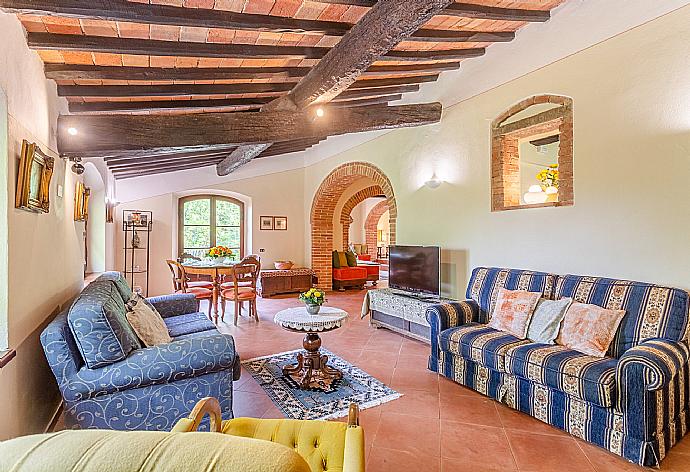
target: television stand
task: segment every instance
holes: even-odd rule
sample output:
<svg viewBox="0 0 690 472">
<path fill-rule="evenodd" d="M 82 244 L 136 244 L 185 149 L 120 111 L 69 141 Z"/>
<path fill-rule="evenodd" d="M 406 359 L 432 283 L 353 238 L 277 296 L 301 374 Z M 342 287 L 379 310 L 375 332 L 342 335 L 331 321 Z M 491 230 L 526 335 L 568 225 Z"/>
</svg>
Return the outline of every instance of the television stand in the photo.
<svg viewBox="0 0 690 472">
<path fill-rule="evenodd" d="M 369 290 L 364 300 L 363 316 L 370 315 L 370 325 L 389 329 L 400 334 L 425 342 L 430 344 L 430 326 L 426 319 L 426 309 L 432 305 L 453 300 L 443 298 L 423 299 L 417 298 L 413 293 L 385 288 L 374 290 Z"/>
</svg>

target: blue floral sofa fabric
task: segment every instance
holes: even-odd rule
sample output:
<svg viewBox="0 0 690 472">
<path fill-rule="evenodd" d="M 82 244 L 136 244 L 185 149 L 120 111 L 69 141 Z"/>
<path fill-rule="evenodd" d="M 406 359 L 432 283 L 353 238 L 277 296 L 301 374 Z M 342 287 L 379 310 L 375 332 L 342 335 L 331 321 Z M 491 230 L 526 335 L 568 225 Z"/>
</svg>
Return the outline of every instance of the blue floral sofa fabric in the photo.
<svg viewBox="0 0 690 472">
<path fill-rule="evenodd" d="M 232 382 L 240 377 L 240 364 L 232 336 L 220 334 L 204 314 L 198 312 L 196 300 L 192 294 L 177 294 L 151 298 L 147 300 L 161 314 L 173 339 L 172 343 L 144 348 L 127 322 L 125 304 L 132 294 L 120 273 L 105 273 L 86 288 L 69 309 L 57 316 L 40 335 L 47 360 L 55 376 L 65 403 L 65 416 L 68 427 L 128 430 L 170 430 L 177 420 L 189 413 L 199 399 L 208 396 L 219 398 L 224 418 L 232 418 Z"/>
<path fill-rule="evenodd" d="M 474 270 L 467 288 L 466 301 L 434 305 L 428 309 L 426 315 L 431 327 L 430 369 L 494 399 L 641 465 L 656 467 L 668 452 L 690 429 L 690 350 L 688 344 L 690 303 L 688 291 L 645 283 L 594 277 L 550 274 L 523 270 L 479 267 Z M 559 345 L 547 345 L 519 339 L 487 327 L 500 287 L 540 292 L 544 298 L 555 299 L 570 297 L 579 302 L 627 311 L 605 358 L 592 357 Z"/>
</svg>

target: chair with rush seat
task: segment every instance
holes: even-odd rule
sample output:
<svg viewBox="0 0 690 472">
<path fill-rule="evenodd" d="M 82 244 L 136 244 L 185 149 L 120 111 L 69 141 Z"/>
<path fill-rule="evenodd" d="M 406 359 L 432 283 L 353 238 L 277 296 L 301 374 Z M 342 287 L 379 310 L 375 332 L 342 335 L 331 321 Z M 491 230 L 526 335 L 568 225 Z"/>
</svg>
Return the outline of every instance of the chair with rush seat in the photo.
<svg viewBox="0 0 690 472">
<path fill-rule="evenodd" d="M 221 291 L 220 295 L 221 307 L 221 320 L 224 320 L 226 305 L 227 300 L 234 301 L 234 325 L 237 326 L 239 314 L 243 308 L 246 301 L 249 305 L 249 316 L 254 318 L 259 323 L 259 318 L 256 304 L 257 296 L 257 290 L 256 286 L 259 272 L 256 264 L 244 263 L 239 263 L 230 268 L 230 273 L 232 280 L 232 288 L 227 288 Z"/>
</svg>

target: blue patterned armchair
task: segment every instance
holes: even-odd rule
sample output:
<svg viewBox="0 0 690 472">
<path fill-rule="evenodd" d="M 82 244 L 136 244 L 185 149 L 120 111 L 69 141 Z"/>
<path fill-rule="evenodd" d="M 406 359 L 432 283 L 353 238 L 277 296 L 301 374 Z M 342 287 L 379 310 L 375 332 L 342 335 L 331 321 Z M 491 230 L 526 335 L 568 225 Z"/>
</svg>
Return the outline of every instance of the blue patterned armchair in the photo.
<svg viewBox="0 0 690 472">
<path fill-rule="evenodd" d="M 461 384 L 641 465 L 657 466 L 669 451 L 690 429 L 690 375 L 688 338 L 690 302 L 687 291 L 647 283 L 573 275 L 559 275 L 521 270 L 480 267 L 473 271 L 467 290 L 466 301 L 432 306 L 427 311 L 432 345 L 429 368 Z M 550 299 L 572 298 L 576 301 L 626 311 L 606 357 L 592 357 L 559 345 L 539 344 L 487 327 L 500 287 L 538 292 Z"/>
<path fill-rule="evenodd" d="M 240 367 L 232 336 L 220 334 L 204 314 L 198 312 L 195 297 L 190 294 L 177 294 L 147 299 L 164 318 L 173 341 L 167 344 L 144 348 L 125 318 L 125 304 L 131 295 L 130 289 L 118 273 L 106 273 L 87 287 L 69 308 L 55 318 L 42 333 L 41 340 L 47 360 L 55 376 L 65 403 L 65 416 L 68 427 L 128 430 L 168 430 L 191 410 L 199 399 L 210 396 L 219 398 L 224 418 L 232 418 L 232 381 L 239 379 Z"/>
</svg>

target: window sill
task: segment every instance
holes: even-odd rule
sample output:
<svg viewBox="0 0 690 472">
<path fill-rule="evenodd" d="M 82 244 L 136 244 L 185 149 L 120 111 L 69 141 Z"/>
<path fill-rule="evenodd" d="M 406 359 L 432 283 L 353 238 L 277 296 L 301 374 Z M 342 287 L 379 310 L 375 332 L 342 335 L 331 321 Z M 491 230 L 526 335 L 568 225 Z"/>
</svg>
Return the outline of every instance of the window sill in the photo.
<svg viewBox="0 0 690 472">
<path fill-rule="evenodd" d="M 544 202 L 546 203 L 526 204 L 522 204 L 513 206 L 498 208 L 492 211 L 497 212 L 504 211 L 525 209 L 534 208 L 557 207 L 568 206 L 572 206 L 572 203 L 562 202 Z"/>
<path fill-rule="evenodd" d="M 0 351 L 0 368 L 1 368 L 7 365 L 16 355 L 16 351 L 14 350 L 8 350 L 4 351 Z"/>
</svg>

